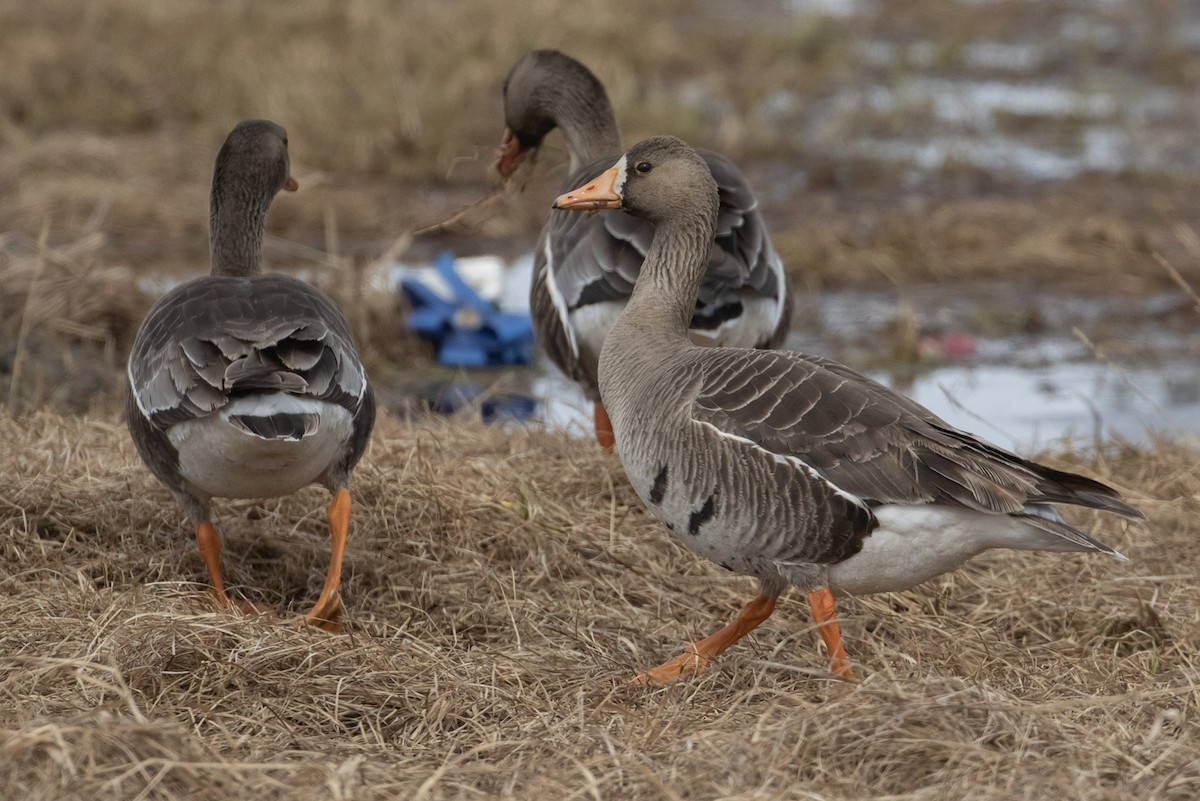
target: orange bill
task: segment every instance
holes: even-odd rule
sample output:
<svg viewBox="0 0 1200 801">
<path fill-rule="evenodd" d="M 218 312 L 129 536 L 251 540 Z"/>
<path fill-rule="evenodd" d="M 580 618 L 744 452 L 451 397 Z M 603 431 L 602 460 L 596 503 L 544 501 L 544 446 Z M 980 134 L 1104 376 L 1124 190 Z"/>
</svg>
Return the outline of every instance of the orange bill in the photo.
<svg viewBox="0 0 1200 801">
<path fill-rule="evenodd" d="M 589 211 L 621 208 L 622 200 L 618 186 L 623 176 L 617 167 L 613 167 L 583 186 L 559 196 L 555 201 L 553 208 L 566 210 Z"/>
<path fill-rule="evenodd" d="M 500 145 L 497 149 L 494 166 L 501 177 L 507 180 L 516 170 L 524 154 L 521 149 L 519 141 L 511 129 L 506 127 Z"/>
</svg>

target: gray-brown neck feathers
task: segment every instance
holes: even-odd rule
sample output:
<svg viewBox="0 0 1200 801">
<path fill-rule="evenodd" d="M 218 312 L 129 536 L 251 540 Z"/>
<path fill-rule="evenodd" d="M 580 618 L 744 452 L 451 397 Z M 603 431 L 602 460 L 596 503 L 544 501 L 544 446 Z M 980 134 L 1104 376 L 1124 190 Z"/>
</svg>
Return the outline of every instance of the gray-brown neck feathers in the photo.
<svg viewBox="0 0 1200 801">
<path fill-rule="evenodd" d="M 514 66 L 505 84 L 505 104 L 506 124 L 516 135 L 523 149 L 536 147 L 555 126 L 561 129 L 571 158 L 570 172 L 574 172 L 584 164 L 620 152 L 620 134 L 613 110 L 603 85 L 586 67 L 568 56 L 553 50 L 538 50 L 527 54 Z"/>
<path fill-rule="evenodd" d="M 280 126 L 265 120 L 251 120 L 239 124 L 228 136 L 217 157 L 210 197 L 210 216 L 209 225 L 211 270 L 214 275 L 248 276 L 261 273 L 265 224 L 272 201 L 290 176 L 285 134 Z"/>
<path fill-rule="evenodd" d="M 673 137 L 652 137 L 633 147 L 625 158 L 627 177 L 623 190 L 626 210 L 655 223 L 655 235 L 640 272 L 629 305 L 635 315 L 660 320 L 682 339 L 686 337 L 715 236 L 719 203 L 718 188 L 706 163 L 688 145 Z M 651 165 L 650 171 L 643 173 L 636 169 L 641 162 Z"/>
<path fill-rule="evenodd" d="M 681 339 L 686 339 L 701 284 L 706 270 L 715 230 L 715 213 L 709 218 L 701 208 L 694 208 L 691 214 L 682 214 L 656 225 L 655 237 L 627 305 L 637 315 L 666 326 Z"/>
</svg>

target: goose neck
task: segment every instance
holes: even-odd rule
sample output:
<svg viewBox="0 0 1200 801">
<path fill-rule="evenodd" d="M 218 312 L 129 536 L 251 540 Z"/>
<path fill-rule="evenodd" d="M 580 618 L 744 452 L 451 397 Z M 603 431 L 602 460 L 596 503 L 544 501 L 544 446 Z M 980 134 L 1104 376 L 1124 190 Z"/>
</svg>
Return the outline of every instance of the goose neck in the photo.
<svg viewBox="0 0 1200 801">
<path fill-rule="evenodd" d="M 689 342 L 687 335 L 713 243 L 713 224 L 703 216 L 698 214 L 683 219 L 665 221 L 657 225 L 653 242 L 647 253 L 624 316 L 638 321 L 643 329 L 656 329 L 675 342 Z"/>
<path fill-rule="evenodd" d="M 605 95 L 592 95 L 567 85 L 550 99 L 548 113 L 562 132 L 570 159 L 570 173 L 574 174 L 585 166 L 603 158 L 613 157 L 621 151 L 620 134 L 612 107 Z"/>
<path fill-rule="evenodd" d="M 212 275 L 250 276 L 261 273 L 266 218 L 270 207 L 270 197 L 260 198 L 246 186 L 238 187 L 214 183 L 210 201 L 210 215 L 209 226 Z"/>
</svg>

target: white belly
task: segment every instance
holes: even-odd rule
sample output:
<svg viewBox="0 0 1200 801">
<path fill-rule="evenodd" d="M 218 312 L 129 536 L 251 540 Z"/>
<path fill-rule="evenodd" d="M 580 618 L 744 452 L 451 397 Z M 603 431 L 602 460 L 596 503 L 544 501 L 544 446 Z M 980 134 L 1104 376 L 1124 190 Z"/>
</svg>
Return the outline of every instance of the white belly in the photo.
<svg viewBox="0 0 1200 801">
<path fill-rule="evenodd" d="M 598 359 L 604 340 L 625 307 L 624 302 L 609 301 L 586 305 L 571 312 L 570 323 L 575 335 L 575 340 L 581 352 L 590 353 L 593 359 Z"/>
<path fill-rule="evenodd" d="M 711 331 L 689 331 L 689 337 L 694 344 L 701 346 L 713 346 L 754 348 L 770 337 L 774 329 L 774 321 L 778 311 L 778 300 L 747 295 L 742 300 L 744 308 L 742 314 Z M 624 302 L 610 301 L 588 305 L 571 312 L 570 319 L 576 342 L 581 350 L 598 357 L 605 338 L 624 309 Z"/>
<path fill-rule="evenodd" d="M 1062 538 L 1006 515 L 989 514 L 933 505 L 923 506 L 884 505 L 873 510 L 881 524 L 864 542 L 864 547 L 857 555 L 828 569 L 829 586 L 836 592 L 855 595 L 904 590 L 942 574 L 957 569 L 973 556 L 991 548 L 1068 551 L 1083 549 Z"/>
<path fill-rule="evenodd" d="M 734 347 L 752 349 L 769 339 L 776 328 L 779 300 L 743 293 L 741 298 L 743 305 L 743 313 L 737 317 L 726 321 L 714 330 L 704 332 L 693 330 L 689 330 L 689 336 L 693 343 L 702 346 Z"/>
<path fill-rule="evenodd" d="M 268 498 L 289 494 L 319 479 L 335 459 L 352 432 L 353 425 L 351 413 L 342 407 L 312 399 L 278 393 L 235 400 L 215 414 L 177 424 L 168 431 L 168 437 L 178 452 L 180 473 L 188 481 L 211 496 L 231 498 Z M 320 421 L 315 431 L 299 440 L 266 440 L 249 433 L 231 423 L 229 416 L 263 414 L 274 411 L 318 413 Z"/>
</svg>

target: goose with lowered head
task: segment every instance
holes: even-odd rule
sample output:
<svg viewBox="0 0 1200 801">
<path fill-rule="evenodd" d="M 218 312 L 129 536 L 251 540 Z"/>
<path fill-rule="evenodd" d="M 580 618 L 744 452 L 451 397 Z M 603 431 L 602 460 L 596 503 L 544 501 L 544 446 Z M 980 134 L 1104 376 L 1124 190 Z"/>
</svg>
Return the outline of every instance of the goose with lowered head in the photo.
<svg viewBox="0 0 1200 801">
<path fill-rule="evenodd" d="M 529 305 L 537 339 L 548 356 L 593 401 L 596 438 L 606 451 L 612 448 L 611 425 L 598 391 L 597 365 L 604 339 L 628 299 L 655 232 L 653 223 L 633 215 L 580 216 L 552 210 L 542 230 L 535 252 Z M 719 189 L 718 217 L 711 249 L 687 327 L 693 340 L 702 344 L 763 348 L 779 348 L 790 330 L 792 300 L 783 265 L 772 244 L 755 195 L 738 169 L 722 155 L 705 151 L 700 153 Z M 538 149 L 546 135 L 555 128 L 562 131 L 570 162 L 562 189 L 572 188 L 611 165 L 622 151 L 617 122 L 605 88 L 591 71 L 577 60 L 555 50 L 534 50 L 515 63 L 504 84 L 505 131 L 494 166 L 507 180 L 526 156 Z"/>
</svg>

